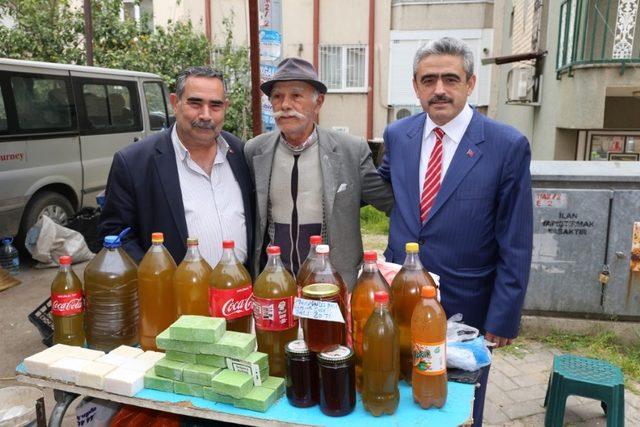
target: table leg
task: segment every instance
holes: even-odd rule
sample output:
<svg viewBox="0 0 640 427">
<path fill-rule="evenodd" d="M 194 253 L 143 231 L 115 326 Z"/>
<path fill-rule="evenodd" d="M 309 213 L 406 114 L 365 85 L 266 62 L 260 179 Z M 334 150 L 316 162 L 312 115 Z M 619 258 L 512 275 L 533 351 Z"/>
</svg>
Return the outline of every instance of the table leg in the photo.
<svg viewBox="0 0 640 427">
<path fill-rule="evenodd" d="M 55 389 L 53 390 L 56 403 L 53 409 L 50 417 L 48 427 L 61 427 L 64 416 L 67 410 L 70 405 L 79 395 L 77 394 L 60 390 Z"/>
</svg>

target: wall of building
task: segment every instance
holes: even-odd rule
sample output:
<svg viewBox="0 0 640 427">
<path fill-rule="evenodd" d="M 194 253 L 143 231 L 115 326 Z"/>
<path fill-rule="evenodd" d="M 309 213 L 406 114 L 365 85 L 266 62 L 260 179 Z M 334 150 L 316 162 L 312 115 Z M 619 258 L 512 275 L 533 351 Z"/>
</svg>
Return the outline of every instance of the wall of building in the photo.
<svg viewBox="0 0 640 427">
<path fill-rule="evenodd" d="M 248 2 L 244 0 L 211 0 L 211 6 L 212 44 L 216 46 L 224 45 L 225 39 L 224 20 L 231 20 L 232 24 L 233 44 L 238 45 L 249 46 L 249 35 L 248 31 L 249 25 Z M 199 1 L 204 4 L 204 0 Z"/>
<path fill-rule="evenodd" d="M 488 2 L 468 3 L 430 4 L 412 4 L 397 2 L 391 7 L 391 24 L 393 30 L 445 30 L 455 28 L 459 29 L 478 28 L 491 28 L 493 24 L 493 4 Z"/>
<path fill-rule="evenodd" d="M 640 125 L 640 99 L 631 97 L 607 97 L 605 101 L 604 128 L 613 129 L 625 129 L 638 128 Z"/>
<path fill-rule="evenodd" d="M 204 0 L 183 0 L 179 2 L 171 1 L 162 1 L 164 2 L 155 1 L 153 5 L 153 17 L 154 25 L 166 26 L 169 21 L 173 22 L 190 19 L 195 29 L 200 32 L 204 32 Z"/>
</svg>

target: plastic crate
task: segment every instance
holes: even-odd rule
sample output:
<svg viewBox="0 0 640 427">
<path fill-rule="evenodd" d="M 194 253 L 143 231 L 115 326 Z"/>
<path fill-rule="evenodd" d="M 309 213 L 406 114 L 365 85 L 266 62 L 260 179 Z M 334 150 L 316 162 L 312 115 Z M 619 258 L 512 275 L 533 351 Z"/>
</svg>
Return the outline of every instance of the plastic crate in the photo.
<svg viewBox="0 0 640 427">
<path fill-rule="evenodd" d="M 47 298 L 44 302 L 39 305 L 33 312 L 28 315 L 28 320 L 36 326 L 43 338 L 42 341 L 46 346 L 51 347 L 53 344 L 53 336 L 54 332 L 53 325 L 53 321 L 51 315 L 51 299 Z"/>
</svg>

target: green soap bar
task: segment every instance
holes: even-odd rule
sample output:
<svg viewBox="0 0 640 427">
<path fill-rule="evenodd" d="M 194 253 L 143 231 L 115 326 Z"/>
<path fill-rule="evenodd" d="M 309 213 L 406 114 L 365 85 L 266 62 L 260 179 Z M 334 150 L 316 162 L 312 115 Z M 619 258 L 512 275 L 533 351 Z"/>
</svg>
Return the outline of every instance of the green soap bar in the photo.
<svg viewBox="0 0 640 427">
<path fill-rule="evenodd" d="M 192 341 L 211 343 L 218 341 L 226 331 L 226 322 L 224 318 L 218 318 L 205 316 L 183 315 L 169 327 L 169 336 L 172 340 L 187 341 L 194 342 Z"/>
<path fill-rule="evenodd" d="M 183 377 L 183 371 L 187 364 L 180 362 L 175 361 L 164 358 L 156 363 L 154 367 L 156 375 L 178 381 L 182 381 Z"/>
<path fill-rule="evenodd" d="M 266 412 L 273 403 L 277 400 L 276 390 L 263 387 L 255 387 L 242 398 L 235 401 L 233 406 L 240 408 L 262 412 Z"/>
<path fill-rule="evenodd" d="M 158 348 L 165 350 L 170 350 L 196 354 L 200 352 L 200 348 L 202 345 L 202 343 L 193 341 L 181 341 L 170 339 L 169 334 L 169 330 L 165 330 L 156 337 L 156 344 Z"/>
<path fill-rule="evenodd" d="M 276 396 L 279 397 L 283 395 L 285 391 L 285 382 L 284 378 L 276 377 L 269 377 L 264 381 L 263 381 L 261 386 L 267 388 L 272 389 L 276 391 Z"/>
<path fill-rule="evenodd" d="M 150 389 L 158 390 L 168 392 L 173 392 L 174 388 L 174 382 L 170 379 L 164 378 L 159 376 L 155 374 L 154 369 L 150 369 L 144 376 L 144 387 Z"/>
<path fill-rule="evenodd" d="M 189 383 L 210 386 L 214 376 L 218 374 L 221 370 L 220 368 L 203 365 L 190 364 L 185 367 L 183 371 L 183 381 Z"/>
<path fill-rule="evenodd" d="M 238 372 L 225 369 L 213 378 L 211 385 L 214 392 L 231 396 L 237 399 L 241 398 L 249 392 L 253 387 L 253 379 L 251 375 L 242 372 Z"/>
<path fill-rule="evenodd" d="M 228 404 L 233 405 L 236 399 L 230 396 L 222 394 L 216 392 L 210 387 L 203 387 L 203 397 L 208 400 L 216 402 Z"/>
<path fill-rule="evenodd" d="M 203 344 L 200 348 L 200 352 L 206 354 L 214 354 L 231 358 L 240 359 L 247 357 L 255 350 L 256 342 L 255 336 L 250 334 L 232 331 L 227 331 L 218 341 L 212 344 Z"/>
<path fill-rule="evenodd" d="M 268 365 L 265 369 L 261 369 L 260 372 L 261 381 L 266 381 L 269 377 L 269 370 Z"/>
<path fill-rule="evenodd" d="M 258 366 L 261 371 L 268 367 L 268 355 L 265 353 L 259 352 L 255 351 L 257 352 L 252 352 L 249 356 L 243 359 L 241 360 L 243 360 L 250 363 L 258 365 Z"/>
<path fill-rule="evenodd" d="M 166 358 L 170 360 L 186 363 L 192 364 L 196 364 L 196 354 L 192 353 L 188 353 L 174 350 L 166 350 Z"/>
<path fill-rule="evenodd" d="M 177 394 L 188 395 L 198 397 L 203 397 L 203 385 L 192 384 L 184 382 L 178 381 L 174 381 L 174 392 Z"/>
<path fill-rule="evenodd" d="M 214 355 L 206 354 L 197 354 L 196 357 L 196 363 L 202 365 L 206 365 L 221 368 L 227 368 L 226 362 L 226 358 L 223 356 Z"/>
</svg>

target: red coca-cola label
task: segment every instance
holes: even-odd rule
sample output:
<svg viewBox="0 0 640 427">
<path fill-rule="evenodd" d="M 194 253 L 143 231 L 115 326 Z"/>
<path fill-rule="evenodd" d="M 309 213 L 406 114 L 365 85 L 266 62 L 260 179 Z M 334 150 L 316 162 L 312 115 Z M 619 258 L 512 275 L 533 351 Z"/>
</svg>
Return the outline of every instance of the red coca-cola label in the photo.
<svg viewBox="0 0 640 427">
<path fill-rule="evenodd" d="M 259 298 L 254 295 L 253 300 L 253 310 L 256 329 L 272 331 L 278 331 L 297 327 L 297 319 L 294 318 L 293 314 L 294 296 L 273 299 L 263 298 Z"/>
<path fill-rule="evenodd" d="M 77 292 L 64 294 L 51 294 L 51 314 L 55 316 L 72 316 L 84 312 L 83 295 L 81 291 Z"/>
<path fill-rule="evenodd" d="M 253 310 L 252 289 L 251 283 L 239 288 L 231 289 L 225 289 L 209 288 L 209 311 L 211 316 L 216 317 L 223 317 L 228 320 L 230 320 L 251 315 Z"/>
</svg>

